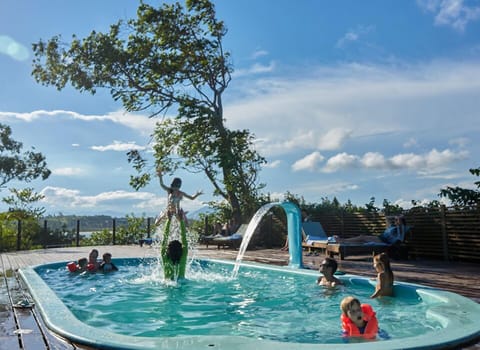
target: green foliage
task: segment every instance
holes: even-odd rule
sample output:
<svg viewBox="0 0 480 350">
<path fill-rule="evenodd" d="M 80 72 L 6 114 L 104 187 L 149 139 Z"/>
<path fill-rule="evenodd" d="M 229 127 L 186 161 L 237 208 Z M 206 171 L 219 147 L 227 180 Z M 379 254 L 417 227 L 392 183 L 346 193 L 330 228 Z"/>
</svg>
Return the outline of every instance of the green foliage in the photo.
<svg viewBox="0 0 480 350">
<path fill-rule="evenodd" d="M 44 198 L 44 195 L 35 192 L 33 188 L 17 189 L 13 188 L 9 189 L 12 194 L 11 196 L 2 198 L 2 201 L 9 206 L 9 213 L 6 215 L 15 218 L 20 219 L 23 217 L 28 217 L 39 218 L 44 214 L 45 210 L 43 207 L 38 208 L 34 206 L 35 203 Z"/>
<path fill-rule="evenodd" d="M 453 206 L 468 206 L 479 205 L 480 201 L 480 181 L 475 181 L 474 183 L 477 189 L 465 189 L 457 186 L 453 187 L 448 186 L 440 191 L 439 196 L 441 197 L 448 198 L 451 202 Z M 480 177 L 480 167 L 476 168 L 469 169 L 470 174 Z"/>
<path fill-rule="evenodd" d="M 111 245 L 113 242 L 113 238 L 112 233 L 109 229 L 104 229 L 100 231 L 93 232 L 89 238 L 85 238 L 82 242 L 83 245 Z"/>
<path fill-rule="evenodd" d="M 51 172 L 47 167 L 45 157 L 40 153 L 34 151 L 34 149 L 22 153 L 23 145 L 22 143 L 14 140 L 11 136 L 12 132 L 9 126 L 0 123 L 0 188 L 5 187 L 6 184 L 12 180 L 16 180 L 25 182 L 29 182 L 40 177 L 44 180 L 48 178 Z"/>
<path fill-rule="evenodd" d="M 138 242 L 142 238 L 146 237 L 147 230 L 145 225 L 146 221 L 145 214 L 140 217 L 136 217 L 133 213 L 126 216 L 127 220 L 127 225 L 118 228 L 116 232 L 116 244 L 133 244 Z"/>
<path fill-rule="evenodd" d="M 177 113 L 173 119 L 165 118 L 159 122 L 154 134 L 156 166 L 161 166 L 166 174 L 180 168 L 193 172 L 203 173 L 213 186 L 215 194 L 227 201 L 232 209 L 233 216 L 238 220 L 252 215 L 259 192 L 264 186 L 257 181 L 257 174 L 265 161 L 253 148 L 253 137 L 248 130 L 228 130 L 224 123 L 222 95 L 230 83 L 233 69 L 230 62 L 230 54 L 224 50 L 222 41 L 227 31 L 224 22 L 217 20 L 213 4 L 207 0 L 187 0 L 184 7 L 178 3 L 164 4 L 157 8 L 141 3 L 137 12 L 137 18 L 111 25 L 109 33 L 98 33 L 94 31 L 84 39 L 73 38 L 70 46 L 62 45 L 60 36 L 33 44 L 34 58 L 32 75 L 41 84 L 54 86 L 61 91 L 68 83 L 78 90 L 95 94 L 97 88 L 108 88 L 113 98 L 121 101 L 127 111 L 146 111 L 152 116 L 163 115 L 171 109 Z M 136 189 L 143 187 L 151 180 L 151 169 L 138 151 L 131 151 L 127 155 L 137 174 L 131 177 L 130 184 Z"/>
<path fill-rule="evenodd" d="M 115 244 L 124 245 L 133 244 L 137 243 L 139 239 L 146 237 L 147 230 L 145 213 L 140 217 L 136 217 L 133 213 L 126 216 L 126 223 L 121 226 L 120 225 L 116 226 L 115 235 Z M 91 236 L 82 240 L 82 245 L 104 245 L 113 244 L 113 234 L 111 228 L 106 228 L 101 230 L 93 232 Z"/>
</svg>

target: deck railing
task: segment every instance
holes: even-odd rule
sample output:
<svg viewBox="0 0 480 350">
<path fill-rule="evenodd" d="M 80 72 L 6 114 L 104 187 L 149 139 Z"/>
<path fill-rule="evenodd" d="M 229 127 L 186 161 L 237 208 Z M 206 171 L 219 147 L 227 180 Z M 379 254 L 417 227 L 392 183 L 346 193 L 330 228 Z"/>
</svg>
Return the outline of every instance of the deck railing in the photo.
<svg viewBox="0 0 480 350">
<path fill-rule="evenodd" d="M 408 244 L 416 256 L 428 258 L 448 260 L 460 260 L 480 262 L 480 207 L 461 208 L 447 207 L 442 206 L 438 208 L 414 208 L 403 213 L 409 226 L 413 227 Z M 56 233 L 49 225 L 48 220 L 44 220 L 42 225 L 36 225 L 35 232 L 31 232 L 33 225 L 19 221 L 13 221 L 3 222 L 0 231 L 0 251 L 17 250 L 57 246 L 78 246 L 82 244 L 81 238 L 84 230 L 81 220 L 77 221 L 75 226 Z M 367 213 L 369 212 L 350 213 L 340 210 L 334 211 L 330 210 L 324 212 L 320 211 L 313 214 L 312 221 L 320 221 L 328 236 L 336 235 L 347 238 L 363 234 L 381 234 L 387 226 L 387 216 L 381 212 Z M 125 241 L 119 242 L 116 236 L 121 226 L 116 222 L 121 220 L 112 219 L 106 230 L 110 236 L 108 244 L 125 244 Z M 145 218 L 142 230 L 142 238 L 150 237 L 153 218 Z M 279 233 L 275 238 L 280 241 L 275 244 L 270 238 L 257 241 L 265 243 L 267 240 L 269 246 L 282 246 L 284 241 Z M 264 233 L 272 236 L 272 224 L 269 229 Z M 138 237 L 132 241 L 126 243 L 135 243 Z M 273 217 L 275 223 L 279 218 Z"/>
</svg>

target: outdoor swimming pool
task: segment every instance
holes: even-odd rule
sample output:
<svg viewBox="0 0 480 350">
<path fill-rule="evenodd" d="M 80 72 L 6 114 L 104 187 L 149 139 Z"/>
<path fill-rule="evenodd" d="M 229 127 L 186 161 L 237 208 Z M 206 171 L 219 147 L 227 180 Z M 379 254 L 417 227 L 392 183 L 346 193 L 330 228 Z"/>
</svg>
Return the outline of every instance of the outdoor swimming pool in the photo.
<svg viewBox="0 0 480 350">
<path fill-rule="evenodd" d="M 355 295 L 363 302 L 370 303 L 376 311 L 383 337 L 368 344 L 369 349 L 417 348 L 431 348 L 455 345 L 480 336 L 480 305 L 468 299 L 455 294 L 410 284 L 395 284 L 396 298 L 368 299 L 374 288 L 371 280 L 349 275 L 340 276 L 346 285 L 333 290 L 316 286 L 317 271 L 250 263 L 242 265 L 237 276 L 232 278 L 233 262 L 221 261 L 194 260 L 187 274 L 187 280 L 177 283 L 162 283 L 162 274 L 155 259 L 115 259 L 121 271 L 109 274 L 70 275 L 65 267 L 66 262 L 45 265 L 23 269 L 20 273 L 26 282 L 48 326 L 57 333 L 78 343 L 105 349 L 155 349 L 159 348 L 192 349 L 212 348 L 223 349 L 312 349 L 339 348 L 364 348 L 361 343 L 345 343 L 340 334 L 340 300 L 347 295 Z"/>
</svg>

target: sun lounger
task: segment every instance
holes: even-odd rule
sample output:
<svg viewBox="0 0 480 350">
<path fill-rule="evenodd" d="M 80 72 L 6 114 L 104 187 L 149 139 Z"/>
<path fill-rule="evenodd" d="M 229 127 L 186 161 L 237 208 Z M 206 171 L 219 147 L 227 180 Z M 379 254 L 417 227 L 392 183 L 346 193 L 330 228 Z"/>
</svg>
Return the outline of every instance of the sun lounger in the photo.
<svg viewBox="0 0 480 350">
<path fill-rule="evenodd" d="M 344 260 L 347 255 L 368 255 L 377 254 L 388 251 L 390 245 L 385 243 L 379 243 L 370 242 L 366 243 L 329 243 L 326 247 L 326 254 L 333 258 L 335 255 L 339 255 L 341 260 Z"/>
<path fill-rule="evenodd" d="M 313 222 L 302 222 L 302 230 L 303 238 L 302 247 L 307 249 L 310 253 L 313 250 L 321 250 L 325 251 L 327 247 L 328 242 L 328 238 L 320 222 L 316 222 L 312 221 Z"/>
<path fill-rule="evenodd" d="M 398 255 L 406 255 L 408 258 L 408 251 L 403 254 L 402 250 L 407 249 L 406 244 L 406 234 L 411 235 L 411 226 L 403 226 L 399 239 L 389 243 L 375 242 L 358 243 L 354 242 L 329 242 L 326 248 L 326 254 L 333 258 L 335 255 L 339 255 L 341 260 L 344 260 L 347 255 L 371 255 L 386 252 L 393 257 L 401 257 Z M 384 233 L 395 228 L 396 227 L 391 226 L 386 229 Z"/>
<path fill-rule="evenodd" d="M 215 245 L 217 245 L 218 250 L 221 247 L 239 248 L 242 241 L 244 235 L 245 235 L 248 224 L 243 224 L 238 228 L 237 232 L 229 236 L 213 238 L 206 244 L 208 248 L 208 244 Z"/>
</svg>

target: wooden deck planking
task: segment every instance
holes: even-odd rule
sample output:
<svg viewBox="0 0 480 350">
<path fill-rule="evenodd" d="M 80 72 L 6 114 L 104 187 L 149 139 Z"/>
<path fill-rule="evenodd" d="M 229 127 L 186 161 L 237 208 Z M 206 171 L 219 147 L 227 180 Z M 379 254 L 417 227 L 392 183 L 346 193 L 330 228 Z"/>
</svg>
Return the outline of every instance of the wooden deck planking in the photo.
<svg viewBox="0 0 480 350">
<path fill-rule="evenodd" d="M 421 260 L 411 261 L 393 261 L 392 266 L 396 280 L 422 284 L 454 292 L 480 302 L 480 273 L 479 264 Z M 12 304 L 23 297 L 22 293 L 27 292 L 24 287 L 19 286 L 19 294 L 5 306 L 5 298 L 0 300 L 0 310 L 0 350 L 29 349 L 37 350 L 48 349 L 69 350 L 86 348 L 60 340 L 48 331 L 41 318 L 35 314 L 35 309 L 13 309 Z M 2 278 L 1 291 L 3 296 L 7 287 L 4 281 L 14 284 L 23 283 L 16 278 L 16 270 L 23 267 L 62 261 L 78 260 L 80 257 L 87 256 L 92 247 L 70 247 L 68 248 L 54 248 L 43 250 L 13 252 L 0 254 L 0 265 Z M 154 257 L 158 254 L 156 249 L 148 246 L 101 246 L 97 247 L 101 254 L 108 251 L 116 258 L 141 257 Z M 243 260 L 254 261 L 277 265 L 287 265 L 289 259 L 288 252 L 275 249 L 248 250 Z M 371 277 L 375 276 L 370 256 L 352 256 L 348 260 L 338 261 L 340 270 L 350 273 Z M 207 248 L 199 245 L 192 253 L 195 257 L 200 257 L 235 260 L 239 251 L 231 249 L 219 250 L 215 247 Z M 304 255 L 303 260 L 306 268 L 318 269 L 319 265 L 324 257 L 323 253 L 318 255 Z M 19 329 L 32 329 L 32 333 L 16 335 L 13 333 Z M 472 350 L 480 350 L 480 342 L 463 349 Z M 18 320 L 16 325 L 15 316 Z"/>
</svg>

